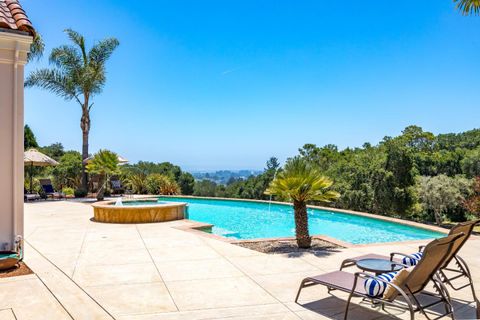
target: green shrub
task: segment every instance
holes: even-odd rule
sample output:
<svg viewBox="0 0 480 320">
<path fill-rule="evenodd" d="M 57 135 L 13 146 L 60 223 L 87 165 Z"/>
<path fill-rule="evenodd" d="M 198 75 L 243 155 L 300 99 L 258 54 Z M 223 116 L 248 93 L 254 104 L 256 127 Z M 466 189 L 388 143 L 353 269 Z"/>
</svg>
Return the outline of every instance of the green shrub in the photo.
<svg viewBox="0 0 480 320">
<path fill-rule="evenodd" d="M 176 182 L 171 178 L 167 176 L 160 174 L 155 173 L 147 176 L 146 181 L 146 189 L 149 194 L 157 194 L 172 195 L 180 193 L 180 188 Z"/>
<path fill-rule="evenodd" d="M 86 197 L 88 193 L 87 190 L 83 189 L 84 188 L 79 188 L 74 191 L 74 196 L 77 198 L 81 198 Z"/>
<path fill-rule="evenodd" d="M 146 179 L 146 175 L 140 172 L 136 172 L 132 173 L 128 173 L 126 180 L 126 184 L 130 190 L 132 190 L 133 193 L 138 194 L 144 194 L 147 192 Z"/>
<path fill-rule="evenodd" d="M 66 187 L 62 189 L 62 191 L 65 195 L 69 196 L 74 195 L 74 189 L 69 187 Z"/>
</svg>

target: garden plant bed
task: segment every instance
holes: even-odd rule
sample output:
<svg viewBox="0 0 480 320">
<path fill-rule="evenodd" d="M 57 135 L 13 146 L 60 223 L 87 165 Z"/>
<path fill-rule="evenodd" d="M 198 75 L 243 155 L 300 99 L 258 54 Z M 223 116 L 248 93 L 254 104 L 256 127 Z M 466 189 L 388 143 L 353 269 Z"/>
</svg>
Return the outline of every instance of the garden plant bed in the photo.
<svg viewBox="0 0 480 320">
<path fill-rule="evenodd" d="M 5 278 L 19 276 L 24 275 L 33 274 L 33 272 L 24 262 L 20 262 L 18 267 L 13 268 L 1 271 L 0 272 L 0 278 Z"/>
<path fill-rule="evenodd" d="M 313 238 L 311 248 L 307 249 L 302 249 L 297 246 L 296 240 L 292 239 L 270 240 L 241 241 L 233 243 L 236 245 L 264 253 L 271 254 L 294 254 L 311 253 L 317 255 L 324 255 L 335 252 L 342 247 L 332 243 L 319 239 Z"/>
</svg>

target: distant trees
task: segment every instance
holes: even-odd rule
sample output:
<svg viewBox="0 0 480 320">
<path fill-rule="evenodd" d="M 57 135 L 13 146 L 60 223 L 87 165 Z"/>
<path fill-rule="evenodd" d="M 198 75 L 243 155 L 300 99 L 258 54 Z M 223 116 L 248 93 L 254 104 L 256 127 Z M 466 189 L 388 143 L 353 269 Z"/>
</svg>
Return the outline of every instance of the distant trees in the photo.
<svg viewBox="0 0 480 320">
<path fill-rule="evenodd" d="M 469 177 L 475 177 L 480 176 L 480 148 L 475 148 L 477 149 L 470 150 L 466 152 L 463 158 L 460 162 L 463 173 L 467 175 Z"/>
<path fill-rule="evenodd" d="M 473 187 L 473 192 L 471 196 L 465 200 L 464 204 L 463 204 L 466 210 L 470 213 L 480 218 L 480 177 L 477 177 L 474 182 Z"/>
<path fill-rule="evenodd" d="M 311 238 L 309 234 L 307 208 L 307 202 L 311 201 L 324 202 L 328 202 L 335 200 L 339 197 L 338 193 L 329 189 L 333 183 L 331 180 L 323 176 L 321 172 L 308 161 L 298 156 L 287 161 L 283 169 L 270 184 L 265 192 L 268 195 L 276 195 L 279 199 L 293 202 L 296 236 L 297 245 L 301 248 L 309 248 L 311 245 Z"/>
<path fill-rule="evenodd" d="M 194 196 L 213 197 L 217 196 L 217 185 L 215 182 L 208 180 L 203 180 L 201 181 L 197 181 L 194 186 L 193 191 L 194 189 L 193 194 Z"/>
<path fill-rule="evenodd" d="M 407 213 L 414 202 L 414 192 L 413 187 L 415 183 L 414 176 L 414 162 L 410 148 L 399 140 L 395 139 L 385 141 L 386 160 L 382 168 L 377 173 L 374 183 L 374 202 L 377 212 L 390 215 Z"/>
<path fill-rule="evenodd" d="M 193 175 L 187 172 L 182 172 L 179 176 L 178 181 L 177 181 L 180 188 L 181 194 L 186 195 L 192 195 L 194 191 L 194 187 L 195 181 Z"/>
<path fill-rule="evenodd" d="M 419 177 L 417 188 L 419 198 L 424 209 L 433 211 L 436 224 L 441 225 L 444 219 L 444 213 L 448 210 L 455 209 L 462 206 L 466 198 L 471 194 L 471 181 L 461 176 L 451 177 L 442 174 L 437 176 L 431 177 L 425 176 Z"/>
<path fill-rule="evenodd" d="M 40 151 L 44 153 L 57 161 L 59 161 L 61 157 L 66 153 L 62 144 L 57 142 L 40 148 Z"/>
</svg>

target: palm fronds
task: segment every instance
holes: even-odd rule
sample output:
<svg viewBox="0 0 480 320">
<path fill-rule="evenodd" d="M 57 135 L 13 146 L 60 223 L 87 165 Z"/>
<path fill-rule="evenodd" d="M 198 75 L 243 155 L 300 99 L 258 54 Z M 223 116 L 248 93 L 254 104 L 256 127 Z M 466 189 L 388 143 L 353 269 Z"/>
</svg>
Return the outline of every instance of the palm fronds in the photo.
<svg viewBox="0 0 480 320">
<path fill-rule="evenodd" d="M 275 179 L 270 184 L 265 193 L 271 195 L 276 195 L 283 199 L 303 202 L 313 200 L 323 202 L 331 202 L 339 197 L 338 193 L 327 189 L 334 183 L 331 180 L 323 176 L 317 169 L 313 167 L 307 162 L 301 158 L 296 157 L 287 161 L 283 171 L 279 173 Z"/>
<path fill-rule="evenodd" d="M 476 15 L 480 14 L 480 0 L 453 0 L 456 4 L 457 9 L 461 11 L 463 15 Z"/>
</svg>

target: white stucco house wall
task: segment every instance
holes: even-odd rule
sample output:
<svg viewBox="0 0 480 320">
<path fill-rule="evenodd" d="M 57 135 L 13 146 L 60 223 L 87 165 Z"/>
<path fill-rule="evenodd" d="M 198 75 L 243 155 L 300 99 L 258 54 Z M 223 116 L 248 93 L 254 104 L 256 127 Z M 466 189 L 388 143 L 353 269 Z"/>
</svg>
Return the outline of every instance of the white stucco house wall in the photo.
<svg viewBox="0 0 480 320">
<path fill-rule="evenodd" d="M 24 177 L 23 160 L 24 94 L 24 68 L 31 43 L 35 32 L 23 9 L 16 0 L 0 0 L 0 249 L 12 247 L 16 235 L 23 235 L 23 181 Z"/>
</svg>

